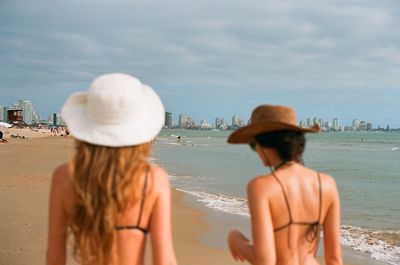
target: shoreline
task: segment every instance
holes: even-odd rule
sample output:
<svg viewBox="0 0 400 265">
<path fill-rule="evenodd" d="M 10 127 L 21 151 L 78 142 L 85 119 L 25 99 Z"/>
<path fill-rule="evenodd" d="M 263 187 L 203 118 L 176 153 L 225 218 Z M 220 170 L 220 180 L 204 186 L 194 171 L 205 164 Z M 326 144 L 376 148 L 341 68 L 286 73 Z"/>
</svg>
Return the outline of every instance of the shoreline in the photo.
<svg viewBox="0 0 400 265">
<path fill-rule="evenodd" d="M 214 263 L 217 264 L 240 264 L 240 262 L 236 262 L 230 255 L 226 242 L 228 231 L 232 229 L 237 229 L 244 233 L 249 238 L 251 238 L 250 223 L 248 218 L 241 216 L 234 216 L 234 215 L 221 212 L 208 208 L 199 202 L 192 196 L 174 188 L 173 189 L 175 193 L 177 193 L 180 198 L 176 203 L 173 199 L 173 207 L 181 207 L 179 204 L 183 205 L 183 207 L 187 207 L 189 211 L 193 211 L 200 215 L 200 218 L 195 221 L 205 223 L 208 229 L 198 230 L 197 237 L 198 241 L 197 243 L 207 248 L 214 249 L 225 252 L 230 260 L 229 263 Z M 371 265 L 375 263 L 364 263 L 367 259 L 369 261 L 368 257 L 360 258 L 358 255 L 353 258 L 347 252 L 350 250 L 342 248 L 342 253 L 346 252 L 347 258 L 343 257 L 343 265 L 362 265 L 366 264 Z M 320 243 L 320 248 L 317 255 L 318 264 L 325 264 L 323 257 L 320 252 L 321 251 L 322 239 Z M 375 265 L 380 265 L 383 263 L 376 263 Z"/>
<path fill-rule="evenodd" d="M 177 203 L 177 208 L 181 204 L 187 207 L 192 211 L 197 211 L 202 214 L 200 219 L 197 221 L 206 223 L 208 225 L 208 229 L 198 231 L 198 243 L 207 247 L 224 251 L 227 253 L 232 263 L 223 263 L 226 264 L 240 264 L 239 262 L 235 262 L 231 257 L 227 248 L 226 238 L 229 230 L 233 229 L 237 229 L 244 233 L 249 238 L 251 238 L 250 221 L 247 217 L 226 213 L 209 208 L 189 194 L 188 194 L 175 188 L 175 192 L 180 193 L 181 199 Z M 388 264 L 378 260 L 372 259 L 369 255 L 342 245 L 343 265 L 386 265 Z M 323 239 L 321 238 L 317 255 L 317 259 L 320 264 L 324 264 L 323 251 Z"/>
<path fill-rule="evenodd" d="M 9 143 L 0 145 L 0 208 L 2 215 L 0 222 L 0 265 L 13 264 L 17 265 L 29 264 L 33 265 L 44 264 L 47 240 L 47 225 L 48 197 L 52 172 L 59 164 L 67 162 L 73 150 L 73 138 L 47 136 L 41 133 L 42 137 L 30 137 L 26 139 L 8 139 Z M 241 230 L 246 228 L 241 219 L 237 221 L 235 217 L 208 208 L 189 195 L 172 188 L 172 222 L 175 251 L 179 264 L 240 264 L 232 259 L 226 247 L 226 229 L 237 228 Z M 146 264 L 151 264 L 151 253 L 149 248 L 146 248 Z M 366 264 L 351 261 L 350 263 L 346 260 L 345 264 Z M 68 264 L 77 264 L 69 259 Z M 219 229 L 225 226 L 225 230 Z"/>
<path fill-rule="evenodd" d="M 398 264 L 398 260 L 396 244 L 399 240 L 396 225 L 396 214 L 389 210 L 398 206 L 389 207 L 382 203 L 398 197 L 393 185 L 389 186 L 379 181 L 382 170 L 373 171 L 369 174 L 363 174 L 367 168 L 370 173 L 369 155 L 364 151 L 374 149 L 377 145 L 380 152 L 373 155 L 377 159 L 383 157 L 392 162 L 394 141 L 390 139 L 375 137 L 370 145 L 360 144 L 357 138 L 345 136 L 329 137 L 318 135 L 318 137 L 310 140 L 307 161 L 315 166 L 316 170 L 330 172 L 336 177 L 342 197 L 342 213 L 341 240 L 344 260 L 349 263 L 372 265 Z M 263 174 L 266 170 L 246 146 L 226 145 L 226 134 L 208 133 L 181 132 L 173 134 L 164 131 L 158 138 L 154 154 L 154 161 L 166 168 L 169 173 L 172 184 L 190 197 L 188 205 L 208 211 L 204 219 L 214 227 L 212 232 L 205 232 L 201 238 L 202 242 L 217 248 L 226 247 L 225 238 L 229 230 L 226 226 L 240 230 L 249 236 L 250 224 L 242 225 L 246 222 L 236 216 L 248 216 L 245 187 L 252 176 Z M 362 162 L 356 169 L 344 155 L 358 154 L 354 161 Z M 388 192 L 391 196 L 384 194 L 380 195 L 378 191 L 370 188 L 367 183 L 380 183 L 379 190 Z M 382 221 L 388 222 L 386 226 L 382 226 L 371 218 L 382 212 Z M 388 175 L 390 183 L 398 184 L 397 175 L 393 170 Z M 332 156 L 336 164 L 331 164 L 326 153 L 330 150 L 334 151 Z M 373 201 L 369 203 L 365 200 L 366 194 L 372 194 Z M 181 143 L 176 143 L 177 134 L 184 138 Z M 323 256 L 322 250 L 318 255 Z M 372 205 L 378 206 L 375 210 Z"/>
</svg>

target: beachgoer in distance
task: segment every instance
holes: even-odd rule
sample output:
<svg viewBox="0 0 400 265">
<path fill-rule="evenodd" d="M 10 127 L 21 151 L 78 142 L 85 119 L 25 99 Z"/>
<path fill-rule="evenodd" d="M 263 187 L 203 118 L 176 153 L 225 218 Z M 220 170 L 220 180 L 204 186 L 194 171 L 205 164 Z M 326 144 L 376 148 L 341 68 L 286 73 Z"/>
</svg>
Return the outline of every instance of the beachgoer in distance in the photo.
<svg viewBox="0 0 400 265">
<path fill-rule="evenodd" d="M 3 133 L 4 132 L 0 131 L 0 142 L 2 143 L 6 143 L 9 142 L 5 139 L 3 139 Z"/>
<path fill-rule="evenodd" d="M 251 148 L 257 153 L 264 165 L 270 167 L 272 173 L 256 177 L 249 182 L 247 188 L 248 202 L 251 218 L 252 242 L 239 232 L 235 230 L 230 232 L 228 238 L 229 249 L 234 259 L 242 261 L 246 260 L 253 264 L 266 264 L 315 265 L 319 264 L 315 258 L 320 236 L 320 229 L 323 227 L 325 264 L 330 265 L 342 264 L 340 240 L 340 209 L 338 192 L 334 179 L 329 175 L 317 172 L 303 165 L 302 154 L 305 147 L 305 141 L 304 132 L 318 132 L 320 127 L 302 128 L 297 125 L 294 109 L 285 106 L 263 105 L 254 109 L 251 118 L 251 124 L 235 131 L 228 138 L 228 143 L 241 144 L 250 144 Z"/>
<path fill-rule="evenodd" d="M 66 264 L 66 247 L 68 235 L 72 235 L 74 256 L 83 264 L 107 265 L 114 264 L 144 264 L 144 255 L 147 235 L 151 237 L 153 264 L 177 264 L 173 247 L 171 225 L 171 201 L 170 186 L 167 174 L 163 169 L 149 163 L 149 156 L 151 149 L 151 142 L 160 131 L 164 123 L 164 108 L 158 95 L 149 87 L 130 75 L 116 73 L 99 76 L 95 79 L 87 92 L 75 93 L 69 97 L 62 109 L 62 116 L 71 134 L 76 140 L 75 155 L 69 164 L 62 165 L 55 170 L 52 181 L 50 199 L 47 264 Z"/>
<path fill-rule="evenodd" d="M 178 144 L 181 140 L 181 136 L 178 136 L 177 139 Z"/>
</svg>

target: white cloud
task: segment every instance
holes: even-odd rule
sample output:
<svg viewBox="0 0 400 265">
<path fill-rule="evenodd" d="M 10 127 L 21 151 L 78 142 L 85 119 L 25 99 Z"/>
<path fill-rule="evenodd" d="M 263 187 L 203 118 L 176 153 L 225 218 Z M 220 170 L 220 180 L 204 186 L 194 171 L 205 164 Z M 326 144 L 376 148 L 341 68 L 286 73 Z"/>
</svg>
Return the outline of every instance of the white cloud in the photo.
<svg viewBox="0 0 400 265">
<path fill-rule="evenodd" d="M 217 91 L 226 98 L 218 105 L 222 108 L 230 106 L 228 101 L 237 102 L 237 97 L 246 98 L 254 92 L 267 99 L 282 99 L 282 95 L 302 90 L 302 94 L 310 93 L 316 98 L 334 97 L 338 92 L 354 93 L 354 97 L 360 97 L 360 90 L 371 91 L 399 86 L 400 66 L 400 29 L 399 6 L 395 0 L 382 2 L 370 1 L 272 1 L 146 1 L 77 0 L 61 2 L 33 0 L 31 1 L 0 1 L 0 53 L 3 62 L 0 73 L 0 91 L 3 98 L 13 98 L 17 93 L 10 93 L 10 87 L 22 92 L 21 87 L 43 91 L 58 90 L 63 92 L 54 94 L 53 109 L 62 104 L 66 93 L 83 88 L 95 75 L 111 71 L 121 71 L 135 74 L 146 81 L 159 87 L 166 101 L 179 105 L 175 95 L 201 87 L 205 94 Z M 320 109 L 321 99 L 314 102 L 316 109 Z M 248 99 L 249 104 L 255 101 Z"/>
</svg>

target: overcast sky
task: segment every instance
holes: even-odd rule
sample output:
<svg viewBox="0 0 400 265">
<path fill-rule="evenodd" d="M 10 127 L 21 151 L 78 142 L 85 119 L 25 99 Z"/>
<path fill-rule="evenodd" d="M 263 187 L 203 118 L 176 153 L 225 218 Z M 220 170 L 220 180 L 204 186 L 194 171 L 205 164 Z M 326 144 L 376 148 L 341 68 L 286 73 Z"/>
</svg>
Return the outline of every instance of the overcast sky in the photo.
<svg viewBox="0 0 400 265">
<path fill-rule="evenodd" d="M 47 118 L 49 113 L 58 112 L 69 93 L 85 90 L 96 75 L 112 72 L 122 72 L 134 75 L 155 89 L 160 95 L 168 111 L 173 112 L 175 120 L 180 113 L 192 116 L 198 121 L 205 119 L 211 122 L 219 115 L 230 121 L 233 113 L 247 119 L 252 109 L 259 104 L 266 103 L 291 105 L 297 110 L 299 119 L 316 116 L 330 121 L 337 116 L 341 124 L 348 125 L 353 118 L 369 121 L 375 125 L 400 127 L 400 1 L 388 1 L 349 0 L 337 1 L 234 1 L 230 0 L 196 1 L 71 0 L 67 1 L 41 0 L 0 0 L 0 105 L 10 105 L 20 99 L 30 99 L 42 117 Z"/>
</svg>

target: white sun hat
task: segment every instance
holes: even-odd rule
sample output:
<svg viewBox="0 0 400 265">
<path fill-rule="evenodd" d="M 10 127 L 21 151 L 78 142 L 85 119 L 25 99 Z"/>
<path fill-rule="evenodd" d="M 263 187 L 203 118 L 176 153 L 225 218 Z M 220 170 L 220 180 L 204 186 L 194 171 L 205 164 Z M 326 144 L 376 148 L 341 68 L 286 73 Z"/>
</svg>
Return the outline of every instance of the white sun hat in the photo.
<svg viewBox="0 0 400 265">
<path fill-rule="evenodd" d="M 129 146 L 141 144 L 148 142 L 155 138 L 160 131 L 164 123 L 164 107 L 159 97 L 152 88 L 142 83 L 136 78 L 127 74 L 117 73 L 112 73 L 99 76 L 92 82 L 87 92 L 78 92 L 71 95 L 65 103 L 61 111 L 61 115 L 67 126 L 72 136 L 82 141 L 97 145 L 116 147 Z"/>
</svg>

